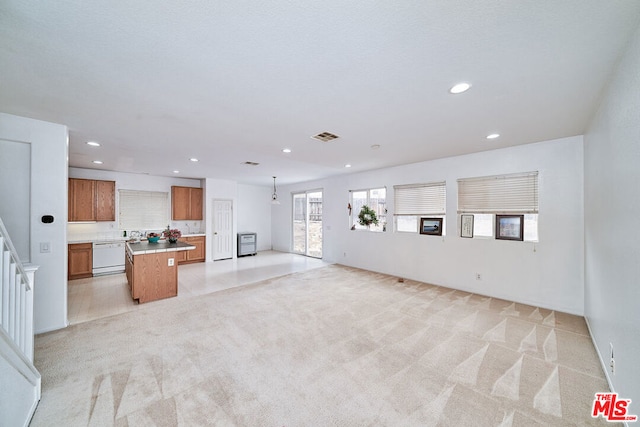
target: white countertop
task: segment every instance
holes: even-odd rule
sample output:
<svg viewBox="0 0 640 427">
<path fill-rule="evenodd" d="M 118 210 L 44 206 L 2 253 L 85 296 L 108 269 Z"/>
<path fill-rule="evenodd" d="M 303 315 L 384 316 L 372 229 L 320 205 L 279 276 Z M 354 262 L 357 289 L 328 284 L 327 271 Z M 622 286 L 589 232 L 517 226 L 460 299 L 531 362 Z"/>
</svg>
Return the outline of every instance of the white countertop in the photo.
<svg viewBox="0 0 640 427">
<path fill-rule="evenodd" d="M 70 244 L 91 243 L 117 243 L 124 242 L 128 239 L 124 238 L 110 239 L 88 239 L 84 238 L 86 239 L 82 239 L 68 240 L 67 243 Z"/>
<path fill-rule="evenodd" d="M 110 243 L 125 242 L 131 239 L 128 237 L 106 238 L 97 237 L 93 238 L 81 237 L 74 237 L 76 238 L 69 239 L 67 243 L 69 244 L 92 243 Z M 187 237 L 206 236 L 206 232 L 196 232 L 198 233 L 182 234 L 182 237 Z M 146 238 L 142 238 L 142 242 L 146 242 Z"/>
<path fill-rule="evenodd" d="M 142 241 L 138 243 L 127 243 L 127 250 L 131 252 L 134 256 L 139 255 L 176 251 L 193 250 L 197 247 L 195 246 L 184 242 L 170 243 L 164 240 L 161 240 L 156 243 L 150 243 L 147 241 Z"/>
</svg>

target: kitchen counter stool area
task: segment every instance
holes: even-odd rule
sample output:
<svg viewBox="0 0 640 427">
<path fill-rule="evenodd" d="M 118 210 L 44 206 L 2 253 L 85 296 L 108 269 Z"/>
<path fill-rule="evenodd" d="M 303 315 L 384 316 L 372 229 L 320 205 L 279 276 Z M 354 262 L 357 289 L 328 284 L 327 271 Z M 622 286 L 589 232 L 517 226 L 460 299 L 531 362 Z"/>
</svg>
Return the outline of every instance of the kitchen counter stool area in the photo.
<svg viewBox="0 0 640 427">
<path fill-rule="evenodd" d="M 161 241 L 157 243 L 142 242 L 126 244 L 126 250 L 125 271 L 132 298 L 140 303 L 148 302 L 177 296 L 178 290 L 178 257 L 185 251 L 195 250 L 195 246 L 184 242 L 171 243 Z"/>
</svg>

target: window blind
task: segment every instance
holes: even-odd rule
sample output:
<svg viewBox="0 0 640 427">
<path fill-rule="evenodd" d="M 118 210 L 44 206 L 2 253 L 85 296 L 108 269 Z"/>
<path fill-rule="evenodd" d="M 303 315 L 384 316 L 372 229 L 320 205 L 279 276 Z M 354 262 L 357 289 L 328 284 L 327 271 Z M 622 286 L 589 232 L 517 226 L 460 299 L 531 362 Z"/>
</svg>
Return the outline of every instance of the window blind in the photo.
<svg viewBox="0 0 640 427">
<path fill-rule="evenodd" d="M 122 230 L 163 230 L 169 223 L 168 192 L 137 191 L 131 190 L 119 190 L 119 228 Z"/>
<path fill-rule="evenodd" d="M 445 215 L 446 211 L 446 183 L 444 182 L 437 182 L 421 184 L 415 184 L 394 186 L 394 215 L 398 216 L 411 215 L 409 216 L 432 215 Z"/>
<path fill-rule="evenodd" d="M 497 214 L 526 213 L 533 214 L 538 213 L 538 171 L 533 172 L 461 179 L 458 180 L 458 213 L 484 213 Z"/>
</svg>

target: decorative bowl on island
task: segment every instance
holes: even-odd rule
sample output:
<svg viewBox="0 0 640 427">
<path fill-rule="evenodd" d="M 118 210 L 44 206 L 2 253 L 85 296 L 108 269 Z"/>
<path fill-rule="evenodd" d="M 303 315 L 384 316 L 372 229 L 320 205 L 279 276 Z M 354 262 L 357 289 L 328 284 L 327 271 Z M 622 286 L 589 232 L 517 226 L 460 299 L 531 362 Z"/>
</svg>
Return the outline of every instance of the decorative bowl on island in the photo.
<svg viewBox="0 0 640 427">
<path fill-rule="evenodd" d="M 147 234 L 148 243 L 157 243 L 160 238 L 160 235 L 156 233 L 151 233 Z"/>
</svg>

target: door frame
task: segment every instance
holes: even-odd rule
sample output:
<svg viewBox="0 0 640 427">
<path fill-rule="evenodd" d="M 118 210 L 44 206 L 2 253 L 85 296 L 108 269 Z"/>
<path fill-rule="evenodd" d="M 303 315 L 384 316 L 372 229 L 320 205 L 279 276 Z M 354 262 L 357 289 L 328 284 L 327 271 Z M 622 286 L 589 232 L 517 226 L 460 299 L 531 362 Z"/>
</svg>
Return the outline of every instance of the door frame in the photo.
<svg viewBox="0 0 640 427">
<path fill-rule="evenodd" d="M 309 250 L 309 220 L 310 214 L 309 209 L 309 193 L 321 193 L 322 197 L 322 203 L 324 203 L 324 192 L 323 188 L 317 188 L 315 189 L 298 191 L 291 193 L 291 202 L 292 206 L 291 215 L 291 252 L 297 254 L 319 259 L 322 259 L 324 251 L 324 243 L 323 222 L 322 217 L 320 223 L 322 240 L 321 243 L 321 257 L 310 255 Z M 304 253 L 294 251 L 295 243 L 295 233 L 294 229 L 295 225 L 295 196 L 305 194 L 306 209 L 305 222 L 305 249 Z"/>
<path fill-rule="evenodd" d="M 212 201 L 211 210 L 212 214 L 211 219 L 212 223 L 211 242 L 211 260 L 215 262 L 227 259 L 232 259 L 236 258 L 236 243 L 234 238 L 235 230 L 235 223 L 234 200 L 225 198 L 213 198 Z M 230 233 L 231 243 L 231 256 L 228 258 L 215 259 L 217 238 L 216 223 L 216 202 L 229 202 L 231 205 L 231 229 Z"/>
</svg>

